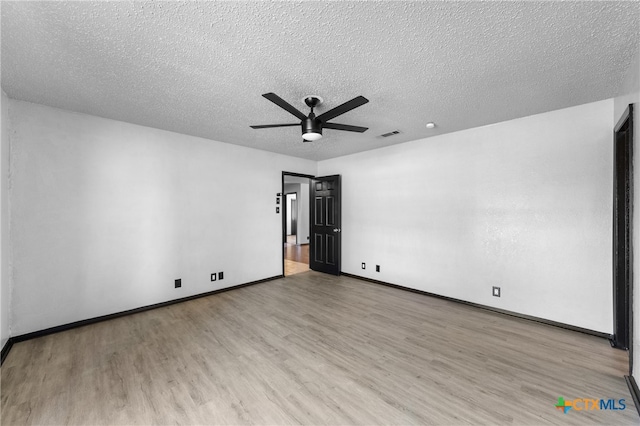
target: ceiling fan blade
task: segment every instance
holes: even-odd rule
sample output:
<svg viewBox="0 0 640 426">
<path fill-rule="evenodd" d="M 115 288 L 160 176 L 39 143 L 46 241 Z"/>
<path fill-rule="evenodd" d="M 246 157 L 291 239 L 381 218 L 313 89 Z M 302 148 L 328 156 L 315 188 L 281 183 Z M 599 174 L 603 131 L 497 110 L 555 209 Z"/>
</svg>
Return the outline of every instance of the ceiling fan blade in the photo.
<svg viewBox="0 0 640 426">
<path fill-rule="evenodd" d="M 332 119 L 349 111 L 365 104 L 370 101 L 362 96 L 359 96 L 338 106 L 330 110 L 325 112 L 316 118 L 322 121 L 326 122 Z"/>
<path fill-rule="evenodd" d="M 270 128 L 279 127 L 287 127 L 300 126 L 300 123 L 293 123 L 291 124 L 280 124 L 260 125 L 251 125 L 250 127 L 254 129 Z"/>
<path fill-rule="evenodd" d="M 291 105 L 274 93 L 267 93 L 262 95 L 262 96 L 284 109 L 300 119 L 300 120 L 308 119 L 306 115 Z"/>
<path fill-rule="evenodd" d="M 325 129 L 331 129 L 347 131 L 356 132 L 360 132 L 360 133 L 364 132 L 369 129 L 365 127 L 364 127 L 349 125 L 334 123 L 323 123 L 322 127 Z"/>
</svg>

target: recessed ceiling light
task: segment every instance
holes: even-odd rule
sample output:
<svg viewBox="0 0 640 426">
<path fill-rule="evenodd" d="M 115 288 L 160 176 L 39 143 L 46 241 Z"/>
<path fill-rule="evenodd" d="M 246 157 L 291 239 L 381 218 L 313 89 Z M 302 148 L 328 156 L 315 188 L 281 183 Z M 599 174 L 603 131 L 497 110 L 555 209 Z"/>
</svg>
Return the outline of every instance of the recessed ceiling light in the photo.
<svg viewBox="0 0 640 426">
<path fill-rule="evenodd" d="M 430 122 L 426 124 L 426 127 L 429 129 L 433 129 L 435 127 L 435 123 L 431 122 Z"/>
</svg>

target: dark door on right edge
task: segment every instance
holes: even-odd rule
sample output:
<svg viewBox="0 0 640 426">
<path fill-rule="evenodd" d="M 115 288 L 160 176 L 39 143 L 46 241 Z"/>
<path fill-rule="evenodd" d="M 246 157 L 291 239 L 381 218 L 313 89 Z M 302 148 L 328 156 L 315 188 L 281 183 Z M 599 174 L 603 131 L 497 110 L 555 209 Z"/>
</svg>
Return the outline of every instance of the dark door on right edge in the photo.
<svg viewBox="0 0 640 426">
<path fill-rule="evenodd" d="M 311 183 L 310 199 L 311 205 L 311 231 L 309 265 L 311 270 L 339 275 L 341 270 L 341 198 L 340 175 L 314 178 Z"/>
<path fill-rule="evenodd" d="M 632 221 L 633 213 L 633 105 L 629 105 L 629 107 L 616 127 L 614 138 L 614 188 L 613 225 L 614 309 L 614 334 L 611 342 L 613 346 L 622 349 L 631 349 L 633 313 L 632 308 L 633 282 L 632 267 L 633 263 L 632 238 L 633 225 Z M 632 359 L 630 355 L 630 371 L 632 366 Z"/>
</svg>

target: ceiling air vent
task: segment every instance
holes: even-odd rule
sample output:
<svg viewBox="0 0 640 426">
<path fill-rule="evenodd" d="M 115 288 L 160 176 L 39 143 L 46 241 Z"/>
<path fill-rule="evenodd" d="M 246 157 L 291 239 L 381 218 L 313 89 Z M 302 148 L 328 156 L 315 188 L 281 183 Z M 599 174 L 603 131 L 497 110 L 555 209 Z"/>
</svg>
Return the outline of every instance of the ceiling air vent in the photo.
<svg viewBox="0 0 640 426">
<path fill-rule="evenodd" d="M 382 137 L 388 137 L 399 134 L 400 132 L 399 130 L 396 130 L 380 135 Z"/>
</svg>

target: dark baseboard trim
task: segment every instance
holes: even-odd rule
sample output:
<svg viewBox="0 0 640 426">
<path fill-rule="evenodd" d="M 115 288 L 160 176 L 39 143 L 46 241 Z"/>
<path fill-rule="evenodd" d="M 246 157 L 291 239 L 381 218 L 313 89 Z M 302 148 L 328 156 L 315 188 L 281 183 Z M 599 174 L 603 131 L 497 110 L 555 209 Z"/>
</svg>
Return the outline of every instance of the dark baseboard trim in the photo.
<svg viewBox="0 0 640 426">
<path fill-rule="evenodd" d="M 213 295 L 224 292 L 263 283 L 285 277 L 283 275 L 279 275 L 247 283 L 207 292 L 168 301 L 120 312 L 97 317 L 66 324 L 45 329 L 17 336 L 11 337 L 3 349 L 1 361 L 3 363 L 13 344 L 24 341 L 53 334 L 96 323 L 134 314 L 159 308 L 196 299 Z"/>
<path fill-rule="evenodd" d="M 621 346 L 616 340 L 614 336 L 613 335 L 610 339 L 609 337 L 609 342 L 612 348 L 618 349 L 621 350 L 628 350 L 628 348 L 624 346 Z"/>
<path fill-rule="evenodd" d="M 640 391 L 638 387 L 634 377 L 632 376 L 624 376 L 636 408 L 638 412 L 639 416 L 640 414 Z"/>
<path fill-rule="evenodd" d="M 1 351 L 0 360 L 0 367 L 4 361 L 6 358 L 12 347 L 14 342 L 13 338 L 9 338 L 3 347 Z"/>
<path fill-rule="evenodd" d="M 607 339 L 613 339 L 612 335 L 563 323 L 557 322 L 550 320 L 493 307 L 466 301 L 419 290 L 369 278 L 342 272 L 341 274 L 345 276 L 376 284 L 383 285 L 432 297 L 463 304 L 486 310 L 518 318 L 532 321 L 561 328 L 579 332 Z"/>
</svg>

